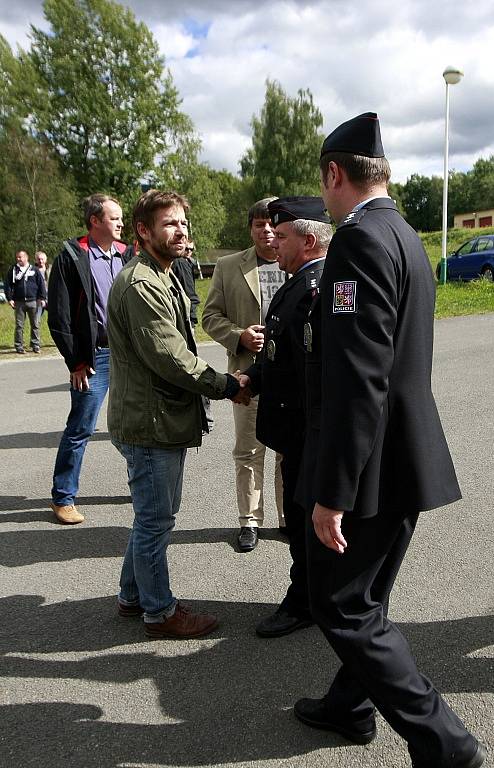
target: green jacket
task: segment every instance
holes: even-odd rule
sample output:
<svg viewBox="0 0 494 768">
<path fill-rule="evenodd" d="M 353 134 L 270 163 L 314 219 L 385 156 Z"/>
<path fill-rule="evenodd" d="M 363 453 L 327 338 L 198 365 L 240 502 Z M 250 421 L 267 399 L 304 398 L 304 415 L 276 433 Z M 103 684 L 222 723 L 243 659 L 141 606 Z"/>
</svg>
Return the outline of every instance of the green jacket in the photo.
<svg viewBox="0 0 494 768">
<path fill-rule="evenodd" d="M 108 335 L 111 352 L 108 427 L 111 436 L 121 442 L 145 446 L 172 449 L 199 446 L 202 440 L 203 419 L 202 394 L 214 399 L 223 399 L 227 383 L 226 375 L 218 373 L 196 355 L 196 348 L 189 321 L 189 302 L 178 281 L 171 271 L 164 271 L 157 261 L 144 251 L 123 268 L 114 281 L 108 301 Z"/>
</svg>

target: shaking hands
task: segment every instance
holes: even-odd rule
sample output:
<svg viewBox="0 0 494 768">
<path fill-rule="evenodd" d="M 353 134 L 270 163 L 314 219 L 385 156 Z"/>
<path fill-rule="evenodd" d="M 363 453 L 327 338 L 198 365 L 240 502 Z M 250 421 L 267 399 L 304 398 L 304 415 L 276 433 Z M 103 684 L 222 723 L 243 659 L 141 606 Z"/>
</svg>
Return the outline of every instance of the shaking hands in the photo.
<svg viewBox="0 0 494 768">
<path fill-rule="evenodd" d="M 240 385 L 240 389 L 236 396 L 231 400 L 237 404 L 249 405 L 252 395 L 250 387 L 250 377 L 244 374 L 243 375 L 238 369 L 233 375 L 238 381 Z"/>
</svg>

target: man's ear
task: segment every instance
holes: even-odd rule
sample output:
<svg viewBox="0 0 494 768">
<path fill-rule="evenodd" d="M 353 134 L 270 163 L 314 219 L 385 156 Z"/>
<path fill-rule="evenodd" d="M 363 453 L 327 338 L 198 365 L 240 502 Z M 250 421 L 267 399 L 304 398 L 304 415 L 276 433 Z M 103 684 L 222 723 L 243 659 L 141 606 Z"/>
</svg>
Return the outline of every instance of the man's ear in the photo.
<svg viewBox="0 0 494 768">
<path fill-rule="evenodd" d="M 305 250 L 308 251 L 312 250 L 316 247 L 317 241 L 316 235 L 312 233 L 308 233 L 305 237 Z"/>
<path fill-rule="evenodd" d="M 136 223 L 137 232 L 142 239 L 146 239 L 148 235 L 148 229 L 144 222 L 140 221 Z"/>
</svg>

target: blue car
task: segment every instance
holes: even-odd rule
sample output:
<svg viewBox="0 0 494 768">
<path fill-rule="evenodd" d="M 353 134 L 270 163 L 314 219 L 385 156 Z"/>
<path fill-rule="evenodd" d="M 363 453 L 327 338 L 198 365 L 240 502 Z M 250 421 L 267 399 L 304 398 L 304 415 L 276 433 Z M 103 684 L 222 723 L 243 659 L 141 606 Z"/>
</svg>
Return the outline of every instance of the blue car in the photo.
<svg viewBox="0 0 494 768">
<path fill-rule="evenodd" d="M 479 236 L 470 240 L 462 245 L 457 251 L 448 256 L 447 261 L 447 281 L 468 281 L 482 277 L 490 281 L 494 281 L 494 234 Z M 438 281 L 440 278 L 440 273 L 441 263 L 439 263 L 436 270 Z"/>
</svg>

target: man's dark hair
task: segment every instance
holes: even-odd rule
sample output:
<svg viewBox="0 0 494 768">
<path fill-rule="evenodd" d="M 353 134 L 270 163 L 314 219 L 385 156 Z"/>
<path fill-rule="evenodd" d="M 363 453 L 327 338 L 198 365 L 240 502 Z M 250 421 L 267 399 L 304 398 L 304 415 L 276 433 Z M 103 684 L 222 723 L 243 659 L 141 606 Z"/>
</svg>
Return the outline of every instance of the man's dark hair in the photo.
<svg viewBox="0 0 494 768">
<path fill-rule="evenodd" d="M 82 205 L 85 223 L 88 230 L 91 228 L 91 217 L 95 215 L 100 221 L 103 216 L 103 204 L 108 201 L 110 201 L 120 205 L 119 201 L 114 198 L 104 194 L 96 193 L 87 197 L 82 201 Z"/>
<path fill-rule="evenodd" d="M 277 199 L 277 197 L 268 197 L 258 201 L 252 205 L 248 212 L 248 225 L 250 229 L 254 218 L 263 219 L 271 219 L 268 207 L 269 203 Z"/>
<path fill-rule="evenodd" d="M 380 157 L 374 158 L 342 152 L 328 152 L 323 155 L 320 160 L 320 166 L 324 179 L 326 179 L 330 161 L 334 162 L 344 170 L 350 182 L 359 188 L 364 189 L 377 184 L 383 184 L 387 185 L 391 176 L 391 172 L 388 160 L 384 157 Z"/>
<path fill-rule="evenodd" d="M 141 247 L 144 247 L 144 243 L 138 232 L 137 225 L 141 221 L 149 230 L 153 226 L 156 212 L 164 208 L 169 208 L 173 206 L 179 206 L 183 208 L 186 215 L 188 215 L 190 207 L 188 202 L 185 197 L 175 192 L 165 192 L 155 189 L 150 189 L 141 195 L 134 208 L 133 213 L 132 222 L 135 235 Z"/>
</svg>

